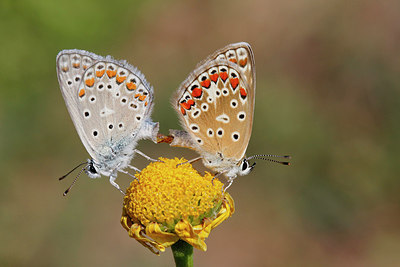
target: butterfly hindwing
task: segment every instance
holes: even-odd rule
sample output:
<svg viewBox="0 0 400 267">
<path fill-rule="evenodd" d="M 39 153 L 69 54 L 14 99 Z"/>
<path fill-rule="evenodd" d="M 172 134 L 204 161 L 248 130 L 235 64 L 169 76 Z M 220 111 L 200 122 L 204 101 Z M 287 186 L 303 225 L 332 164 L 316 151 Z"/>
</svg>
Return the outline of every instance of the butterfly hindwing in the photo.
<svg viewBox="0 0 400 267">
<path fill-rule="evenodd" d="M 206 60 L 202 61 L 181 85 L 173 101 L 182 123 L 189 135 L 194 149 L 203 154 L 217 155 L 222 158 L 226 158 L 238 162 L 243 158 L 247 148 L 251 134 L 255 99 L 255 71 L 254 56 L 250 45 L 243 43 L 231 44 L 210 55 Z M 175 144 L 186 142 L 182 140 L 175 135 Z"/>
<path fill-rule="evenodd" d="M 186 130 L 189 133 L 197 147 L 198 153 L 220 154 L 224 157 L 238 161 L 244 156 L 251 134 L 251 121 L 248 116 L 252 117 L 254 95 L 247 82 L 237 65 L 225 60 L 212 60 L 197 68 L 181 86 L 178 92 L 176 107 Z"/>
<path fill-rule="evenodd" d="M 250 87 L 255 90 L 256 85 L 255 84 L 256 79 L 255 74 L 255 64 L 254 55 L 250 45 L 245 42 L 240 42 L 238 43 L 230 44 L 218 50 L 212 54 L 205 60 L 203 62 L 199 63 L 198 67 L 211 60 L 218 59 L 223 60 L 227 60 L 239 66 L 240 71 L 243 73 Z"/>
<path fill-rule="evenodd" d="M 149 117 L 152 108 L 153 90 L 144 77 L 136 68 L 123 61 L 117 61 L 109 57 L 103 57 L 81 50 L 64 50 L 57 56 L 57 68 L 60 84 L 66 104 L 81 140 L 91 157 L 100 161 L 109 157 L 125 147 L 132 151 L 136 143 L 140 128 Z M 80 59 L 80 62 L 76 63 L 76 59 Z M 86 60 L 88 64 L 82 64 Z M 78 63 L 80 68 L 76 69 Z"/>
</svg>

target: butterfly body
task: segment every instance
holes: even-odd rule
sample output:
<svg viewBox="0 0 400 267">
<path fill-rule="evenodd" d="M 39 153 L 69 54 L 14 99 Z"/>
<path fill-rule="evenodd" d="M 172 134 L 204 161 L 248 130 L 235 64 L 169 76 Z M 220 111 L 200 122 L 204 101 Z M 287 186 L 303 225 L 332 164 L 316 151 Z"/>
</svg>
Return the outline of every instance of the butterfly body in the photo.
<svg viewBox="0 0 400 267">
<path fill-rule="evenodd" d="M 91 157 L 85 169 L 90 178 L 96 178 L 102 175 L 110 177 L 110 181 L 115 187 L 120 188 L 115 182 L 117 172 L 121 171 L 128 166 L 136 151 L 137 142 L 142 139 L 150 139 L 155 141 L 158 130 L 158 123 L 151 122 L 150 115 L 153 104 L 153 90 L 139 70 L 124 61 L 118 61 L 109 56 L 104 57 L 82 50 L 62 50 L 57 56 L 57 71 L 60 88 L 70 115 L 81 140 Z"/>
<path fill-rule="evenodd" d="M 224 174 L 231 181 L 238 175 L 245 175 L 253 168 L 246 163 L 245 154 L 251 136 L 255 99 L 255 69 L 253 52 L 247 43 L 239 43 L 229 45 L 219 50 L 200 63 L 196 68 L 181 85 L 172 101 L 185 131 L 170 130 L 171 135 L 175 137 L 171 146 L 184 146 L 194 149 L 201 155 L 204 165 L 220 174 Z"/>
</svg>

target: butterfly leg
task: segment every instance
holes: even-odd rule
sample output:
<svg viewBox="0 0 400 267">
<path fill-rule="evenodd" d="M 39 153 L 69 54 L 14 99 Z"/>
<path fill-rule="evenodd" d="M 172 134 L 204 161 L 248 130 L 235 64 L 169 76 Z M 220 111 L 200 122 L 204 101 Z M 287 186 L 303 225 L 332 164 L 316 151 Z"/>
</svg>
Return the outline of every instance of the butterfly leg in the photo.
<svg viewBox="0 0 400 267">
<path fill-rule="evenodd" d="M 136 177 L 136 176 L 128 172 L 123 170 L 118 170 L 121 172 L 130 176 L 134 178 L 134 179 L 139 181 Z"/>
<path fill-rule="evenodd" d="M 228 181 L 228 185 L 224 187 L 223 192 L 225 193 L 228 188 L 232 185 L 233 181 L 236 177 L 237 176 L 233 177 L 229 177 Z"/>
<path fill-rule="evenodd" d="M 200 156 L 200 157 L 195 158 L 188 161 L 177 164 L 176 167 L 177 167 L 184 164 L 191 164 L 198 161 L 202 159 L 203 157 Z"/>
<path fill-rule="evenodd" d="M 109 179 L 110 183 L 116 188 L 124 195 L 126 194 L 123 192 L 119 186 L 115 181 L 117 177 L 112 175 L 109 177 Z"/>
<path fill-rule="evenodd" d="M 137 172 L 141 172 L 141 170 L 133 166 L 129 165 L 128 166 L 128 167 L 136 171 Z"/>
<path fill-rule="evenodd" d="M 134 152 L 140 155 L 150 161 L 156 162 L 160 162 L 160 160 L 154 159 L 151 158 L 142 152 L 136 149 L 134 149 Z"/>
</svg>

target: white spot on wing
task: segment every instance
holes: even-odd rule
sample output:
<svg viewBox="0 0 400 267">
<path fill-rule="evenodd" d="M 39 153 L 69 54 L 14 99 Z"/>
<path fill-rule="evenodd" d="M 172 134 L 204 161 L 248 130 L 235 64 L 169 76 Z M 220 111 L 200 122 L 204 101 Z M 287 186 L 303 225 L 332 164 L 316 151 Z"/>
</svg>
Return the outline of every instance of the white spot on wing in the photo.
<svg viewBox="0 0 400 267">
<path fill-rule="evenodd" d="M 236 108 L 238 105 L 238 101 L 236 99 L 232 99 L 230 103 L 230 104 L 232 108 Z"/>
<path fill-rule="evenodd" d="M 101 117 L 105 117 L 115 113 L 115 111 L 106 107 L 105 107 L 101 110 L 100 111 L 100 115 Z"/>
<path fill-rule="evenodd" d="M 233 132 L 231 138 L 232 136 L 232 140 L 235 142 L 237 142 L 240 138 L 240 133 L 238 132 Z"/>
<path fill-rule="evenodd" d="M 207 134 L 209 137 L 213 137 L 214 136 L 214 132 L 213 129 L 209 128 L 207 130 Z"/>
<path fill-rule="evenodd" d="M 190 125 L 190 129 L 195 133 L 198 133 L 200 130 L 200 128 L 197 124 L 193 123 Z"/>
<path fill-rule="evenodd" d="M 222 128 L 218 128 L 216 132 L 217 136 L 221 138 L 222 138 L 222 137 L 224 134 L 224 130 Z"/>
<path fill-rule="evenodd" d="M 225 123 L 229 123 L 230 119 L 228 115 L 227 114 L 224 114 L 220 115 L 217 117 L 216 118 L 217 121 Z"/>
<path fill-rule="evenodd" d="M 200 109 L 196 108 L 195 107 L 191 113 L 191 115 L 194 119 L 195 118 L 199 117 L 201 113 Z"/>
<path fill-rule="evenodd" d="M 243 111 L 239 112 L 238 111 L 237 117 L 239 121 L 244 121 L 246 117 L 246 113 Z"/>
</svg>

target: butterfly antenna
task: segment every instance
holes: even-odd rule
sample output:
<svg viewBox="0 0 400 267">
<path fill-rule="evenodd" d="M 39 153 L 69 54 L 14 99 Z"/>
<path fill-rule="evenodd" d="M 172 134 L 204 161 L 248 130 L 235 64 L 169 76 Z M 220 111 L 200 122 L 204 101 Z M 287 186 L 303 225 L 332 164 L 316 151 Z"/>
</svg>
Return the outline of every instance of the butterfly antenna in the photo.
<svg viewBox="0 0 400 267">
<path fill-rule="evenodd" d="M 86 168 L 86 166 L 82 168 L 77 175 L 70 186 L 68 188 L 63 194 L 63 196 L 66 196 L 68 192 L 69 192 L 76 182 L 79 177 Z M 82 165 L 81 163 L 79 166 Z M 77 168 L 76 166 L 75 170 Z"/>
<path fill-rule="evenodd" d="M 272 162 L 277 163 L 284 165 L 291 165 L 290 162 L 285 161 L 281 161 L 268 158 L 268 157 L 283 158 L 287 159 L 291 159 L 291 156 L 287 155 L 279 156 L 281 155 L 267 155 L 261 154 L 263 155 L 254 155 L 248 158 L 247 159 L 247 160 L 254 159 L 261 159 Z"/>
<path fill-rule="evenodd" d="M 84 162 L 80 164 L 75 167 L 70 171 L 66 174 L 59 178 L 59 180 L 61 180 L 65 178 L 75 170 L 81 166 L 85 164 L 87 164 L 87 162 Z"/>
</svg>

